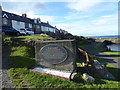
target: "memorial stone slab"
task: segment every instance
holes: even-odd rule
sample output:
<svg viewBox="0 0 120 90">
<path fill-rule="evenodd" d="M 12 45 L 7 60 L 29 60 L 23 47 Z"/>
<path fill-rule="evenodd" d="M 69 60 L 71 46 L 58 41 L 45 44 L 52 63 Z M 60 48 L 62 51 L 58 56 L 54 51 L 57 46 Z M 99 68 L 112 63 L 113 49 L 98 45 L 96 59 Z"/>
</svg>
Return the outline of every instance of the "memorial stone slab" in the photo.
<svg viewBox="0 0 120 90">
<path fill-rule="evenodd" d="M 75 71 L 76 71 L 76 45 L 75 40 L 56 40 L 52 41 L 36 41 L 35 46 L 35 51 L 36 61 L 37 65 L 41 65 L 40 66 L 49 68 L 59 70 L 72 71 L 70 72 Z"/>
</svg>

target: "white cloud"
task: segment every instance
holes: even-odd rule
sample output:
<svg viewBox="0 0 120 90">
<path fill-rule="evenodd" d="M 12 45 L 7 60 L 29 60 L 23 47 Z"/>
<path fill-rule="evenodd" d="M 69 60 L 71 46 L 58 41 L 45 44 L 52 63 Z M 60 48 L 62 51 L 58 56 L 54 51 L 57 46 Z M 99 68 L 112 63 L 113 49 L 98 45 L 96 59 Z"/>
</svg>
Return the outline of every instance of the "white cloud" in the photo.
<svg viewBox="0 0 120 90">
<path fill-rule="evenodd" d="M 111 15 L 104 15 L 106 16 L 101 16 L 107 18 L 108 16 L 108 18 L 113 16 Z"/>
<path fill-rule="evenodd" d="M 107 8 L 98 6 L 97 8 L 93 6 L 101 2 L 103 2 L 103 0 L 98 0 L 98 2 L 97 2 L 93 0 L 77 0 L 73 0 L 69 2 L 68 3 L 68 7 L 73 10 L 65 16 L 61 16 L 62 18 L 57 17 L 58 19 L 56 20 L 56 16 L 43 15 L 39 15 L 42 14 L 39 12 L 44 12 L 43 10 L 47 9 L 47 7 L 43 4 L 45 3 L 40 3 L 36 2 L 31 4 L 29 3 L 24 4 L 20 4 L 16 6 L 15 5 L 15 4 L 5 8 L 3 7 L 5 9 L 10 12 L 15 13 L 21 15 L 23 13 L 27 13 L 27 16 L 31 18 L 41 18 L 41 21 L 45 21 L 44 22 L 48 21 L 51 23 L 49 24 L 54 23 L 54 25 L 56 24 L 57 28 L 61 28 L 64 29 L 69 32 L 75 35 L 96 35 L 94 36 L 106 34 L 107 35 L 112 34 L 116 34 L 117 32 L 117 14 L 115 15 L 109 15 L 102 13 L 102 15 L 104 16 L 99 15 L 99 12 L 101 15 L 101 12 L 98 10 L 102 8 L 105 12 L 105 9 Z M 108 8 L 106 9 L 111 11 L 111 8 L 106 5 L 103 5 L 107 7 Z M 64 23 L 55 24 L 59 21 L 61 21 Z M 96 9 L 98 13 L 96 14 L 96 10 L 95 12 Z M 97 15 L 100 16 L 96 18 Z M 95 10 L 92 9 L 95 8 Z M 86 11 L 88 12 L 83 12 Z M 70 19 L 70 23 L 69 21 Z"/>
<path fill-rule="evenodd" d="M 54 22 L 55 17 L 54 16 L 42 15 L 35 15 L 31 13 L 28 13 L 27 17 L 28 16 L 30 18 L 34 18 L 32 19 L 36 18 L 40 18 L 42 22 L 47 22 L 47 21 L 51 22 L 49 23 Z"/>
<path fill-rule="evenodd" d="M 61 27 L 74 35 L 91 36 L 89 35 L 93 36 L 91 35 L 95 36 L 104 35 L 114 35 L 118 33 L 118 21 L 117 14 L 112 14 L 114 15 L 107 15 L 111 17 L 106 17 L 102 16 L 97 18 L 95 18 L 89 21 L 90 20 L 84 20 L 84 19 L 80 21 L 75 21 L 71 23 L 67 22 L 69 23 L 57 24 L 57 27 Z"/>
<path fill-rule="evenodd" d="M 108 23 L 108 21 L 106 20 L 98 20 L 98 21 L 94 23 L 94 24 L 98 25 Z"/>
<path fill-rule="evenodd" d="M 50 22 L 54 22 L 55 17 L 53 16 L 45 15 L 41 15 L 41 12 L 43 12 L 48 8 L 43 4 L 45 3 L 40 3 L 36 2 L 32 3 L 25 3 L 21 2 L 23 3 L 19 2 L 21 3 L 15 2 L 11 2 L 13 3 L 4 3 L 3 8 L 2 6 L 3 10 L 13 13 L 20 15 L 22 15 L 22 13 L 26 13 L 28 18 L 41 18 L 41 21 L 45 22 L 49 21 Z"/>
<path fill-rule="evenodd" d="M 81 12 L 68 12 L 68 13 L 64 18 L 67 20 L 76 20 L 86 18 L 90 17 L 92 15 L 87 15 Z"/>
<path fill-rule="evenodd" d="M 29 0 L 19 0 L 21 1 L 17 0 L 0 0 L 3 2 L 75 2 L 76 0 L 35 0 L 37 1 Z M 120 0 L 103 0 L 103 2 L 118 2 Z M 89 0 L 92 1 L 98 1 L 96 0 Z M 82 0 L 77 0 L 79 1 L 80 1 Z"/>
<path fill-rule="evenodd" d="M 75 10 L 79 11 L 83 11 L 87 10 L 87 9 L 92 7 L 98 3 L 102 2 L 102 0 L 74 0 L 74 2 L 70 2 L 68 5 L 69 8 Z"/>
<path fill-rule="evenodd" d="M 56 24 L 57 28 L 60 29 L 60 28 L 66 30 L 70 30 L 71 26 L 70 24 L 64 23 L 62 24 Z"/>
<path fill-rule="evenodd" d="M 118 23 L 118 19 L 117 14 L 112 14 L 114 15 L 108 15 L 99 17 L 94 20 L 93 21 L 94 24 L 98 25 L 102 25 L 107 24 L 105 25 L 112 24 L 114 25 Z"/>
</svg>

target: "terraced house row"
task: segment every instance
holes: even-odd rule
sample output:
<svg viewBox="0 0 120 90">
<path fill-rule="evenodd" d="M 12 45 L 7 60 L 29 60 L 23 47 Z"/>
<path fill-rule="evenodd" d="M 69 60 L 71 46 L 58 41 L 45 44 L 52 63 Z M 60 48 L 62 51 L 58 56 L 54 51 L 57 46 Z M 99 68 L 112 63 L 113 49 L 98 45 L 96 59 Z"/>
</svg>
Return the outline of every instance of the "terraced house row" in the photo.
<svg viewBox="0 0 120 90">
<path fill-rule="evenodd" d="M 34 19 L 28 18 L 26 13 L 23 13 L 21 16 L 19 15 L 14 14 L 9 12 L 3 11 L 2 12 L 2 26 L 8 26 L 13 28 L 17 30 L 24 29 L 24 28 L 28 28 L 34 31 L 35 34 L 41 34 L 41 33 L 50 35 L 54 36 L 55 35 L 64 35 L 68 33 L 67 31 L 60 29 L 56 28 L 56 25 L 54 28 L 52 25 L 51 26 L 47 20 L 47 23 L 41 21 L 40 18 Z"/>
</svg>

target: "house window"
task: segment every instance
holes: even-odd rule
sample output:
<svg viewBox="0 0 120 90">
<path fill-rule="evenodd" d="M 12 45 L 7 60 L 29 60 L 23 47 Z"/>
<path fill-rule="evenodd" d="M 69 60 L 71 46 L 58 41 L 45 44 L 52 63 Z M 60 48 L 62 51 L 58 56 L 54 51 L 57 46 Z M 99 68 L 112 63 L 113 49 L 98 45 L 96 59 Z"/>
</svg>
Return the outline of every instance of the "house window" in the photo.
<svg viewBox="0 0 120 90">
<path fill-rule="evenodd" d="M 20 25 L 20 23 L 21 22 L 17 21 L 17 25 Z"/>
<path fill-rule="evenodd" d="M 36 25 L 36 28 L 39 29 L 41 27 L 38 25 Z"/>
<path fill-rule="evenodd" d="M 29 23 L 29 28 L 32 28 L 32 24 Z"/>
<path fill-rule="evenodd" d="M 34 23 L 37 23 L 37 21 L 38 20 L 34 19 Z"/>
<path fill-rule="evenodd" d="M 40 23 L 41 23 L 41 21 L 37 21 Z"/>
<path fill-rule="evenodd" d="M 8 22 L 7 18 L 3 18 L 3 24 L 8 24 Z"/>
</svg>

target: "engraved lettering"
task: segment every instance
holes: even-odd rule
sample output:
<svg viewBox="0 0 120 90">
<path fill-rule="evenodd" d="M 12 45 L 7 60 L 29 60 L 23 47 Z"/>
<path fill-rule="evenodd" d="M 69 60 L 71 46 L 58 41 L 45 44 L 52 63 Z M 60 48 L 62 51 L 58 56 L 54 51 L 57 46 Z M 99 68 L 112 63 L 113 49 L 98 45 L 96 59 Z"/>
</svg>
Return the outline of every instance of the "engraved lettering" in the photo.
<svg viewBox="0 0 120 90">
<path fill-rule="evenodd" d="M 40 51 L 41 59 L 42 59 L 48 62 L 53 64 L 52 60 L 53 61 L 56 63 L 56 64 L 64 61 L 64 59 L 65 61 L 67 57 L 67 53 L 65 49 L 66 48 L 61 47 L 63 46 L 52 44 L 51 44 L 44 46 Z"/>
</svg>

